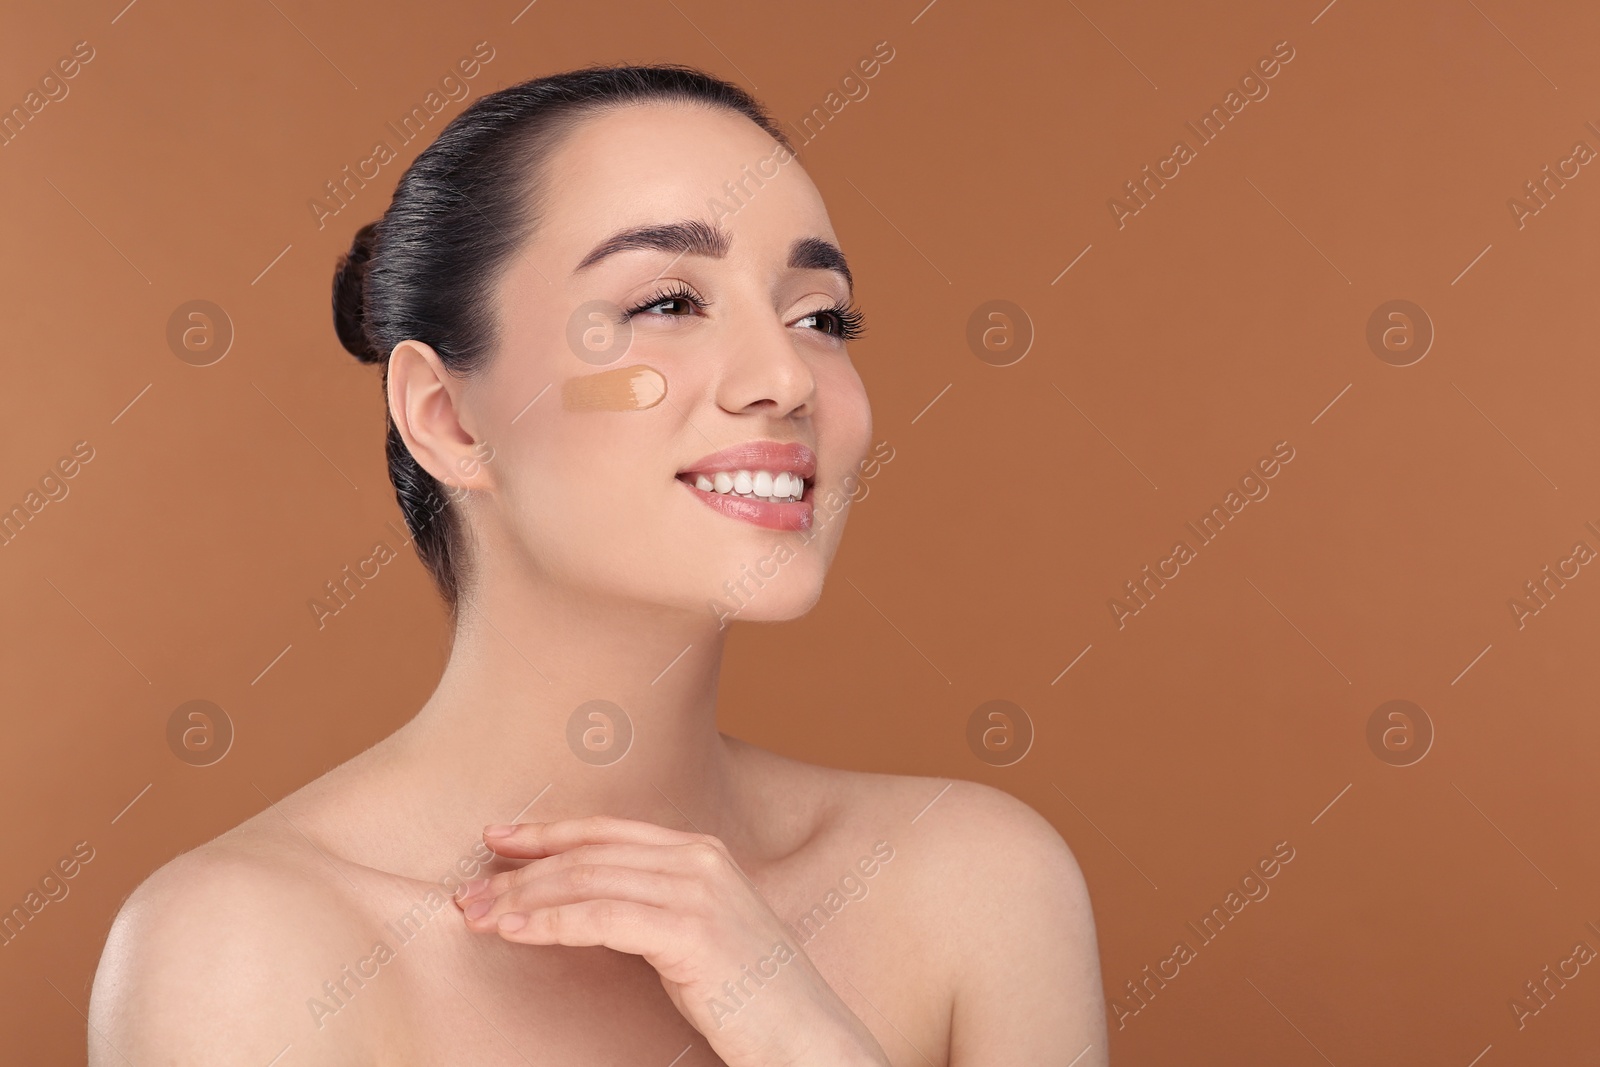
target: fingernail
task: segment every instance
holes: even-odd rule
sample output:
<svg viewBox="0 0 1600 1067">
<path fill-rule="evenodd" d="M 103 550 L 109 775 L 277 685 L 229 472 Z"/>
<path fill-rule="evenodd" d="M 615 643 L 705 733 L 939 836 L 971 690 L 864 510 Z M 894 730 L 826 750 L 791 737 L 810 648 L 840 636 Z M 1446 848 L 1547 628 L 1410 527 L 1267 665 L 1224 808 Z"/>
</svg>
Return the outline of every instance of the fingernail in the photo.
<svg viewBox="0 0 1600 1067">
<path fill-rule="evenodd" d="M 492 901 L 485 899 L 481 899 L 473 902 L 464 909 L 465 916 L 469 919 L 475 920 L 481 917 L 489 911 L 492 905 Z"/>
<path fill-rule="evenodd" d="M 485 827 L 484 832 L 485 836 L 496 837 L 500 837 L 507 836 L 513 833 L 517 828 L 515 824 L 493 824 Z"/>
<path fill-rule="evenodd" d="M 527 917 L 519 913 L 509 913 L 500 917 L 497 928 L 503 931 L 514 931 L 523 927 L 527 921 Z"/>
</svg>

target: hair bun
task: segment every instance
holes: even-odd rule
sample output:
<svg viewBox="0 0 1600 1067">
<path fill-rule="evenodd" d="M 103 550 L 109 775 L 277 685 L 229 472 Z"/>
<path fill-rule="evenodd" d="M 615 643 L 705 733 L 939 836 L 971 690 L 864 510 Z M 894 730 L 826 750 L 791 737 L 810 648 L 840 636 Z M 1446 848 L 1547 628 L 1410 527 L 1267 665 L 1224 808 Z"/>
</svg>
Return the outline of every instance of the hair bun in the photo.
<svg viewBox="0 0 1600 1067">
<path fill-rule="evenodd" d="M 363 225 L 354 236 L 350 250 L 341 257 L 335 269 L 332 290 L 332 300 L 335 331 L 343 347 L 364 363 L 380 363 L 386 357 L 370 343 L 365 328 L 366 315 L 365 297 L 368 268 L 377 238 L 378 221 Z"/>
</svg>

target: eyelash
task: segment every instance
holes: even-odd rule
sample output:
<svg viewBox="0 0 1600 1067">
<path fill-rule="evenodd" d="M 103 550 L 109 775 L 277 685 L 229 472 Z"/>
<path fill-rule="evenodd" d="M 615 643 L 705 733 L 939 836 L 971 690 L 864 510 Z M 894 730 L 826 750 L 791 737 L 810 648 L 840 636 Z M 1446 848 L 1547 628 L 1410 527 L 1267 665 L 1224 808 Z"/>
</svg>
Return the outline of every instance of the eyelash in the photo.
<svg viewBox="0 0 1600 1067">
<path fill-rule="evenodd" d="M 805 318 L 832 316 L 836 326 L 836 332 L 817 331 L 844 341 L 855 339 L 864 333 L 866 327 L 864 314 L 854 303 L 845 305 L 834 305 L 809 313 Z M 623 313 L 623 321 L 631 320 L 635 315 L 641 314 L 658 305 L 672 301 L 687 301 L 704 308 L 711 307 L 711 301 L 702 298 L 686 285 L 680 284 L 657 292 Z"/>
</svg>

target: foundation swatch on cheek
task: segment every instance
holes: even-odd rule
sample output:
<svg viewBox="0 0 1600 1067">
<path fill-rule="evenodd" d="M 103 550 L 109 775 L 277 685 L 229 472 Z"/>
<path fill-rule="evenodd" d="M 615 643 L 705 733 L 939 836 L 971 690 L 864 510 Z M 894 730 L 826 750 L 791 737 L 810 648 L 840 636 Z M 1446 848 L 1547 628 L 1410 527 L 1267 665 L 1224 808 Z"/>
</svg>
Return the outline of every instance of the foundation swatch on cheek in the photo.
<svg viewBox="0 0 1600 1067">
<path fill-rule="evenodd" d="M 632 411 L 653 407 L 663 399 L 667 391 L 667 384 L 663 375 L 651 366 L 636 364 L 569 379 L 564 383 L 562 392 L 564 408 L 569 411 Z"/>
</svg>

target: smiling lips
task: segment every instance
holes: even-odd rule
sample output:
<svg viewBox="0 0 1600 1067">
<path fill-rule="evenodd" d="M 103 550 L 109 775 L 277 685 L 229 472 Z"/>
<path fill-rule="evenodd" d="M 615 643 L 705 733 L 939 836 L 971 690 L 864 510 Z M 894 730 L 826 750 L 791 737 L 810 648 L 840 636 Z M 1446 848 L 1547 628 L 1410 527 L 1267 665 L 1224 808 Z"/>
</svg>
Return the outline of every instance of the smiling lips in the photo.
<svg viewBox="0 0 1600 1067">
<path fill-rule="evenodd" d="M 803 444 L 756 441 L 726 448 L 703 457 L 678 473 L 677 478 L 707 505 L 727 515 L 768 529 L 799 530 L 810 528 L 813 517 L 813 483 L 817 466 L 815 453 Z"/>
</svg>

